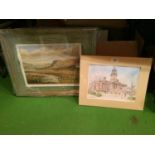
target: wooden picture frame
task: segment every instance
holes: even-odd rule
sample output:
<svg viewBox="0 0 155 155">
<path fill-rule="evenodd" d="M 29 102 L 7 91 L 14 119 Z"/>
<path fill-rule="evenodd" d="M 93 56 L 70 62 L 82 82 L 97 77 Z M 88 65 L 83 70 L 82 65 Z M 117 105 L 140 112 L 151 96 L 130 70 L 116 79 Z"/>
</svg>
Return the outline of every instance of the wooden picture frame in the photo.
<svg viewBox="0 0 155 155">
<path fill-rule="evenodd" d="M 76 54 L 76 63 L 81 53 L 84 54 L 93 54 L 96 50 L 97 28 L 65 28 L 67 29 L 61 28 L 48 28 L 46 29 L 6 29 L 0 31 L 0 35 L 1 45 L 3 50 L 3 54 L 5 58 L 5 60 L 12 82 L 15 94 L 18 96 L 49 96 L 54 95 L 59 96 L 78 95 L 79 91 L 79 83 L 75 82 L 76 83 L 69 84 L 63 83 L 63 85 L 53 85 L 48 84 L 32 86 L 26 79 L 27 74 L 24 73 L 23 61 L 27 61 L 25 58 L 22 62 L 21 56 L 18 48 L 23 46 L 24 50 L 30 51 L 30 46 L 31 49 L 41 47 L 46 48 L 46 46 L 52 46 L 57 45 L 57 49 L 58 48 L 65 45 L 65 49 L 69 51 L 73 51 L 73 46 L 76 46 L 76 51 L 80 54 Z M 55 62 L 64 69 L 65 67 L 61 64 L 64 62 Z M 34 83 L 40 81 L 40 79 L 32 78 Z M 70 67 L 74 70 L 71 65 L 71 63 L 75 63 L 73 61 L 67 62 Z M 30 66 L 31 70 L 35 68 L 32 62 Z M 58 56 L 62 58 L 62 59 L 66 56 L 63 54 Z M 50 79 L 43 76 L 45 82 Z M 76 71 L 77 78 L 79 78 L 79 73 L 80 72 Z M 65 72 L 61 69 L 59 69 L 60 74 Z M 72 74 L 65 77 L 72 77 Z M 30 71 L 26 69 L 27 73 Z M 28 61 L 34 62 L 29 59 Z M 70 52 L 68 55 L 72 55 Z M 38 62 L 42 64 L 42 61 Z M 45 54 L 40 54 L 43 56 Z M 27 52 L 27 54 L 29 53 L 31 52 Z M 31 56 L 31 58 L 35 55 Z M 49 59 L 46 64 L 47 65 Z M 78 64 L 74 64 L 74 66 L 76 65 Z M 55 78 L 54 76 L 51 78 Z M 25 56 L 26 58 L 26 53 Z"/>
<path fill-rule="evenodd" d="M 80 85 L 79 104 L 87 106 L 98 106 L 105 107 L 118 108 L 138 110 L 143 110 L 144 106 L 145 99 L 148 81 L 152 62 L 152 58 L 122 57 L 99 56 L 81 56 L 80 63 Z"/>
</svg>

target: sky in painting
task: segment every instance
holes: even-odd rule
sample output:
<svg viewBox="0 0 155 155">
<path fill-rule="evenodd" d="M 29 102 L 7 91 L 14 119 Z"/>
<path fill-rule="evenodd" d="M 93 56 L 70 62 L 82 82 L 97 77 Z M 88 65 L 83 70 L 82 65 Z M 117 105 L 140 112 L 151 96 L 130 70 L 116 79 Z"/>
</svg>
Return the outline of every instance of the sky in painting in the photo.
<svg viewBox="0 0 155 155">
<path fill-rule="evenodd" d="M 20 45 L 16 46 L 20 49 L 23 49 L 27 51 L 28 52 L 32 52 L 36 50 L 40 50 L 41 48 L 45 47 L 45 46 L 37 44 L 30 44 L 26 45 Z"/>
<path fill-rule="evenodd" d="M 78 44 L 75 43 L 74 46 L 70 44 L 64 43 L 61 44 L 61 43 L 56 44 L 58 43 L 55 44 L 19 44 L 15 45 L 18 46 L 16 47 L 22 50 L 24 50 L 28 52 L 32 52 L 37 51 L 48 49 L 54 49 L 61 48 L 59 49 L 63 48 L 67 48 L 65 49 L 72 47 L 73 47 Z"/>
</svg>

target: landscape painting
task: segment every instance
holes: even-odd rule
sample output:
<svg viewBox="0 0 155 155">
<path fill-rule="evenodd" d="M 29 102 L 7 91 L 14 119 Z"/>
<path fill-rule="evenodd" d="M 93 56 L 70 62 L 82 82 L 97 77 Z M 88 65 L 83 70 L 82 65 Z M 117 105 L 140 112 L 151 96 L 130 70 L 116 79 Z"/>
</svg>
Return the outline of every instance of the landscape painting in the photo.
<svg viewBox="0 0 155 155">
<path fill-rule="evenodd" d="M 79 59 L 81 52 L 81 44 L 77 43 L 58 43 L 56 44 L 20 44 L 16 45 L 18 57 L 20 62 L 21 67 L 25 82 L 27 86 L 71 86 L 78 85 L 79 81 Z"/>
<path fill-rule="evenodd" d="M 111 100 L 115 101 L 134 102 L 136 99 L 136 93 L 138 85 L 138 81 L 140 70 L 140 68 L 132 67 L 111 66 L 102 65 L 98 65 L 94 64 L 89 66 L 88 79 L 88 91 L 87 98 L 90 99 L 96 99 Z"/>
</svg>

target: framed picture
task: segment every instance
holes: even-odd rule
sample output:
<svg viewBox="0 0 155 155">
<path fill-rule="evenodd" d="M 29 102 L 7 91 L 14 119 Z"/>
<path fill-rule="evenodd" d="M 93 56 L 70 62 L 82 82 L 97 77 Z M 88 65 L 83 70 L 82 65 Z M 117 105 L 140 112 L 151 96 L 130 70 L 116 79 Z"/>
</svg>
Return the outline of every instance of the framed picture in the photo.
<svg viewBox="0 0 155 155">
<path fill-rule="evenodd" d="M 80 105 L 97 106 L 108 107 L 119 108 L 139 110 L 143 110 L 144 106 L 145 99 L 148 81 L 152 62 L 152 58 L 143 58 L 115 57 L 93 56 L 81 56 L 80 65 L 80 88 L 79 103 Z"/>
<path fill-rule="evenodd" d="M 55 86 L 53 87 L 60 86 L 78 86 L 79 84 L 79 59 L 81 52 L 81 44 L 71 43 L 73 44 L 61 44 L 57 43 L 59 44 L 18 44 L 16 45 L 17 51 L 17 55 L 22 73 L 24 78 L 24 80 L 26 87 L 43 87 L 48 86 L 46 87 Z"/>
<path fill-rule="evenodd" d="M 5 29 L 0 31 L 0 39 L 4 57 L 12 82 L 15 94 L 18 96 L 47 96 L 56 95 L 60 96 L 69 95 L 79 95 L 79 60 L 80 54 L 93 54 L 96 50 L 96 41 L 98 33 L 96 28 L 54 28 L 52 29 L 48 28 L 46 29 Z"/>
</svg>

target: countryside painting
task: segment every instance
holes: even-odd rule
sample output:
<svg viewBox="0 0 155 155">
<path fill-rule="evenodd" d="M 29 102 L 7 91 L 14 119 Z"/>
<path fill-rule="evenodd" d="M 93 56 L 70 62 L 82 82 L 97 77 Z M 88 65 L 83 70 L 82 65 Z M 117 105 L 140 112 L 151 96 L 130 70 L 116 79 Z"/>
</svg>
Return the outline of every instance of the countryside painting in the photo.
<svg viewBox="0 0 155 155">
<path fill-rule="evenodd" d="M 79 59 L 81 51 L 81 44 L 77 43 L 68 44 L 68 43 L 61 44 L 57 43 L 59 44 L 20 44 L 16 45 L 17 50 L 18 52 L 18 56 L 23 74 L 25 81 L 25 83 L 29 86 L 60 86 L 71 86 L 78 85 L 79 81 Z"/>
<path fill-rule="evenodd" d="M 136 99 L 136 92 L 138 83 L 138 79 L 140 70 L 140 68 L 128 67 L 115 66 L 95 65 L 91 65 L 89 66 L 88 81 L 88 92 L 87 97 L 90 99 L 96 99 L 111 100 L 115 101 L 134 102 Z"/>
</svg>

